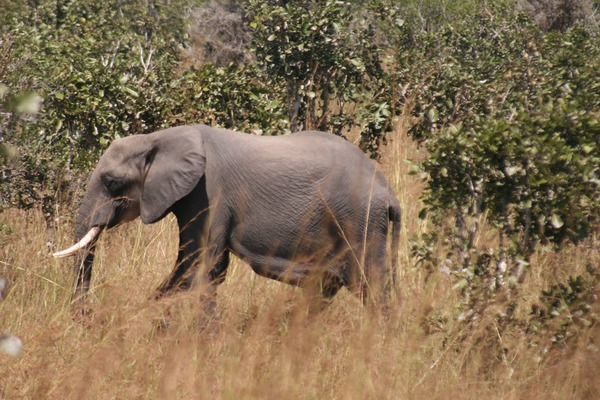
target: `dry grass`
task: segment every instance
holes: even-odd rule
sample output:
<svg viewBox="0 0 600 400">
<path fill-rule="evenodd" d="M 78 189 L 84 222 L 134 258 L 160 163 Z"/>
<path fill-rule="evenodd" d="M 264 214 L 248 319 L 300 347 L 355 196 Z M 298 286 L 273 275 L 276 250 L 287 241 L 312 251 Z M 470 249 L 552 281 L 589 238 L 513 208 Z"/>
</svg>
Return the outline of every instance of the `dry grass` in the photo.
<svg viewBox="0 0 600 400">
<path fill-rule="evenodd" d="M 202 334 L 194 327 L 198 316 L 198 293 L 193 291 L 158 303 L 148 300 L 154 289 L 171 270 L 176 251 L 176 227 L 172 217 L 148 227 L 135 222 L 104 235 L 98 250 L 91 300 L 94 316 L 85 324 L 72 321 L 69 309 L 72 261 L 50 259 L 43 219 L 39 213 L 10 210 L 0 215 L 0 271 L 14 282 L 7 300 L 0 304 L 0 330 L 20 336 L 25 346 L 20 359 L 0 354 L 0 399 L 241 399 L 264 398 L 297 399 L 564 399 L 597 398 L 600 355 L 584 345 L 539 362 L 539 349 L 528 348 L 524 337 L 503 337 L 516 351 L 508 360 L 482 372 L 489 361 L 480 341 L 467 339 L 462 346 L 450 346 L 458 335 L 424 329 L 423 321 L 435 315 L 451 315 L 457 300 L 450 279 L 440 274 L 425 281 L 422 270 L 416 269 L 408 251 L 407 238 L 431 228 L 417 218 L 421 183 L 407 174 L 409 165 L 402 160 L 420 156 L 412 141 L 400 135 L 388 146 L 382 167 L 399 194 L 403 212 L 398 301 L 392 321 L 386 324 L 370 316 L 353 296 L 343 291 L 325 312 L 308 320 L 303 313 L 303 291 L 253 275 L 250 268 L 235 259 L 226 281 L 219 290 L 220 331 Z M 598 241 L 560 254 L 541 253 L 529 280 L 531 290 L 547 285 L 564 264 L 575 269 L 583 269 L 586 259 L 598 261 Z M 71 243 L 72 220 L 60 222 L 55 249 Z M 167 330 L 156 330 L 157 322 L 169 310 L 173 321 Z M 581 338 L 582 343 L 593 343 L 594 337 Z"/>
</svg>

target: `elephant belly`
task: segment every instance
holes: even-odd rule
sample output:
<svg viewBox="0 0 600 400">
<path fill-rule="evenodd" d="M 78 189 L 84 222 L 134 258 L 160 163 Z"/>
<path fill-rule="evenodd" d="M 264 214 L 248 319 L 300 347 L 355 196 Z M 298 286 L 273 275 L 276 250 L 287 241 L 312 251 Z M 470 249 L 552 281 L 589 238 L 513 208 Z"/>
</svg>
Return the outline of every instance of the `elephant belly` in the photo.
<svg viewBox="0 0 600 400">
<path fill-rule="evenodd" d="M 251 266 L 257 274 L 284 282 L 298 285 L 311 276 L 323 274 L 342 277 L 348 274 L 350 269 L 356 267 L 362 251 L 362 236 L 365 232 L 364 225 L 357 216 L 362 214 L 343 209 L 339 205 L 318 203 L 310 204 L 306 202 L 297 207 L 289 207 L 290 201 L 272 203 L 271 209 L 253 208 L 251 213 L 236 215 L 235 224 L 228 239 L 228 246 L 233 253 Z"/>
<path fill-rule="evenodd" d="M 253 247 L 243 243 L 234 241 L 231 246 L 231 251 L 242 260 L 250 265 L 255 273 L 261 276 L 269 278 L 294 285 L 300 285 L 310 277 L 320 274 L 327 274 L 331 276 L 343 276 L 342 254 L 334 250 L 335 245 L 323 248 L 313 247 L 309 249 L 302 248 L 288 249 L 279 248 L 275 250 L 268 251 L 265 245 Z M 308 250 L 312 250 L 309 254 Z"/>
</svg>

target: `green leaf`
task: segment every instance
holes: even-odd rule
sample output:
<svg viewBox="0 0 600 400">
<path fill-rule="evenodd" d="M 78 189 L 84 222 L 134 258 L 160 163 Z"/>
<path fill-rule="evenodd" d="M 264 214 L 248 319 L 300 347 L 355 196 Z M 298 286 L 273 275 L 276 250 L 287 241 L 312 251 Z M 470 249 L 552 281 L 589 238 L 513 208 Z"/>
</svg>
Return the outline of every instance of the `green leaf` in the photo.
<svg viewBox="0 0 600 400">
<path fill-rule="evenodd" d="M 432 123 L 438 122 L 439 118 L 439 113 L 437 109 L 433 108 L 432 108 L 428 110 L 427 115 L 427 119 Z"/>
<path fill-rule="evenodd" d="M 461 279 L 456 283 L 452 286 L 453 291 L 454 290 L 459 290 L 464 288 L 468 286 L 469 283 L 468 280 L 463 278 L 464 279 Z"/>
<path fill-rule="evenodd" d="M 29 93 L 21 97 L 16 104 L 15 111 L 20 114 L 36 114 L 39 112 L 43 100 L 42 97 L 37 94 L 33 93 Z"/>
<path fill-rule="evenodd" d="M 131 88 L 126 86 L 122 88 L 124 89 L 123 90 L 128 93 L 134 97 L 139 97 L 139 93 Z"/>
<path fill-rule="evenodd" d="M 411 163 L 408 173 L 410 175 L 415 175 L 423 173 L 423 169 L 418 165 L 413 163 Z"/>
<path fill-rule="evenodd" d="M 18 153 L 18 151 L 17 147 L 11 145 L 0 143 L 0 156 L 2 156 L 9 160 L 15 159 Z"/>
<path fill-rule="evenodd" d="M 561 228 L 564 224 L 564 223 L 559 215 L 555 214 L 552 214 L 550 221 L 551 225 L 556 229 L 557 229 Z"/>
<path fill-rule="evenodd" d="M 504 169 L 506 177 L 510 177 L 522 170 L 523 169 L 519 166 L 509 166 Z"/>
</svg>

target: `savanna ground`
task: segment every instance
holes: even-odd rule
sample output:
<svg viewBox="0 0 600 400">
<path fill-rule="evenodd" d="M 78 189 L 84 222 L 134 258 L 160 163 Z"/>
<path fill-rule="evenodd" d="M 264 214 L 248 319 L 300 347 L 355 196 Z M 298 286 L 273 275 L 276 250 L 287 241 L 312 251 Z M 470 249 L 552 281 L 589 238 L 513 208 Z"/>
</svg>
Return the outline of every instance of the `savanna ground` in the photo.
<svg viewBox="0 0 600 400">
<path fill-rule="evenodd" d="M 417 177 L 407 174 L 411 165 L 404 160 L 419 158 L 421 150 L 406 135 L 396 131 L 380 165 L 399 196 L 403 212 L 398 288 L 392 319 L 386 323 L 370 315 L 352 295 L 343 290 L 322 314 L 307 319 L 303 313 L 304 294 L 301 290 L 254 275 L 249 267 L 234 259 L 225 282 L 219 289 L 219 332 L 198 332 L 198 293 L 193 291 L 159 302 L 150 300 L 153 291 L 172 269 L 177 247 L 176 223 L 172 217 L 147 227 L 138 221 L 115 229 L 102 237 L 97 253 L 90 301 L 94 314 L 85 324 L 72 320 L 70 310 L 72 260 L 53 260 L 49 252 L 72 244 L 74 209 L 61 211 L 52 249 L 47 245 L 48 237 L 41 211 L 8 210 L 1 214 L 0 271 L 13 282 L 8 298 L 0 305 L 0 330 L 19 336 L 25 345 L 20 359 L 0 354 L 0 399 L 240 399 L 263 398 L 298 399 L 567 399 L 600 398 L 600 358 L 598 329 L 584 330 L 586 337 L 573 338 L 569 347 L 549 349 L 546 355 L 520 335 L 497 335 L 511 350 L 500 362 L 487 350 L 485 334 L 464 335 L 457 329 L 431 329 L 432 316 L 451 315 L 459 299 L 450 277 L 438 272 L 429 275 L 410 257 L 409 238 L 435 228 L 417 217 L 421 206 L 419 198 L 423 186 Z M 562 251 L 536 254 L 521 295 L 526 296 L 578 272 L 590 263 L 598 264 L 600 253 L 597 239 Z M 491 229 L 482 229 L 477 239 L 479 245 L 494 246 L 496 235 Z M 167 330 L 157 330 L 157 322 L 168 310 L 173 318 Z"/>
</svg>

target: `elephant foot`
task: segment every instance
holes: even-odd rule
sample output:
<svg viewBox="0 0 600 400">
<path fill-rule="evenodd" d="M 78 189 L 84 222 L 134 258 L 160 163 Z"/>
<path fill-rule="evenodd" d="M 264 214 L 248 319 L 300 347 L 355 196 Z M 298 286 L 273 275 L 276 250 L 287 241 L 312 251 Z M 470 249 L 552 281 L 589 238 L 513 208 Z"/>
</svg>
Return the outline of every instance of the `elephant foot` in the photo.
<svg viewBox="0 0 600 400">
<path fill-rule="evenodd" d="M 220 319 L 216 310 L 217 306 L 217 302 L 216 295 L 208 293 L 201 295 L 201 311 L 197 321 L 197 327 L 200 332 L 204 332 L 212 334 L 218 334 L 219 330 L 219 325 Z"/>
<path fill-rule="evenodd" d="M 159 318 L 153 321 L 153 325 L 154 331 L 158 333 L 165 333 L 171 324 L 172 319 L 170 315 L 167 315 L 167 316 Z"/>
<path fill-rule="evenodd" d="M 167 288 L 160 287 L 155 290 L 154 294 L 150 297 L 151 300 L 158 301 L 169 295 L 173 294 L 177 292 L 178 291 L 171 287 Z"/>
<path fill-rule="evenodd" d="M 197 326 L 199 332 L 211 335 L 218 335 L 220 331 L 220 327 L 219 318 L 214 316 L 211 318 L 200 317 L 198 321 Z"/>
<path fill-rule="evenodd" d="M 176 294 L 177 293 L 187 291 L 192 288 L 193 280 L 193 274 L 188 276 L 180 277 L 175 278 L 171 277 L 161 284 L 155 291 L 153 298 L 155 300 L 159 300 L 164 297 Z"/>
<path fill-rule="evenodd" d="M 72 306 L 71 311 L 71 318 L 74 322 L 87 328 L 91 327 L 95 319 L 95 314 L 91 307 L 85 304 L 77 305 Z"/>
</svg>

